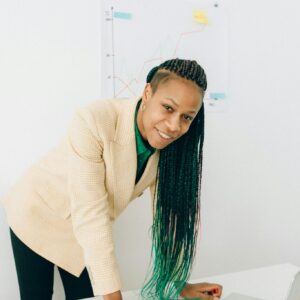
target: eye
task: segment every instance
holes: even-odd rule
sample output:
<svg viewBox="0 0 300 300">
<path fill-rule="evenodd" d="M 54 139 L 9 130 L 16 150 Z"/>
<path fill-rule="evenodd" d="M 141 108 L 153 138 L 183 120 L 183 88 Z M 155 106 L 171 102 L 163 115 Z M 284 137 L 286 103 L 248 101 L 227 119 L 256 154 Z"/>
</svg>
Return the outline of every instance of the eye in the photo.
<svg viewBox="0 0 300 300">
<path fill-rule="evenodd" d="M 188 115 L 186 115 L 185 114 L 184 119 L 188 121 L 192 121 L 193 119 L 194 118 Z"/>
<path fill-rule="evenodd" d="M 166 110 L 168 111 L 172 111 L 172 107 L 168 105 L 163 105 Z"/>
</svg>

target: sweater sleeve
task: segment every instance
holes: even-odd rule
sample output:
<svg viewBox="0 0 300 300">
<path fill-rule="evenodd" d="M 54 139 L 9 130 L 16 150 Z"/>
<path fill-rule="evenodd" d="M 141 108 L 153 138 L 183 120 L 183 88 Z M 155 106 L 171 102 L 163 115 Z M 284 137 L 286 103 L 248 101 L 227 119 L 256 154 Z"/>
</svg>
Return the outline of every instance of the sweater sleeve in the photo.
<svg viewBox="0 0 300 300">
<path fill-rule="evenodd" d="M 105 164 L 102 157 L 103 151 L 103 144 L 97 132 L 92 114 L 87 110 L 81 109 L 75 113 L 68 128 L 68 189 L 71 199 L 71 203 L 72 225 L 75 236 L 83 250 L 85 262 L 91 281 L 94 295 L 105 295 L 120 290 L 122 286 L 122 284 L 115 255 L 112 227 L 112 222 L 109 215 L 108 196 L 105 186 Z"/>
</svg>

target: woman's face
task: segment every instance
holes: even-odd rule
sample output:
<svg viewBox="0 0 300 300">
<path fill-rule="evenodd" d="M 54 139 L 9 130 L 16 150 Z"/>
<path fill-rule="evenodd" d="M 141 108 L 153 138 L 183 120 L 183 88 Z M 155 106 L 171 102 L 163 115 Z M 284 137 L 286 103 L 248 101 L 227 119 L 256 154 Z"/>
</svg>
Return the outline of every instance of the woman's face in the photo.
<svg viewBox="0 0 300 300">
<path fill-rule="evenodd" d="M 151 146 L 157 149 L 162 149 L 182 136 L 187 132 L 193 120 L 200 109 L 203 101 L 203 95 L 199 88 L 194 82 L 184 79 L 172 79 L 158 86 L 158 88 L 154 95 L 149 82 L 145 87 L 142 98 L 142 102 L 139 109 L 137 119 L 138 126 L 143 139 L 148 141 Z M 146 106 L 144 110 L 142 110 L 142 105 Z"/>
</svg>

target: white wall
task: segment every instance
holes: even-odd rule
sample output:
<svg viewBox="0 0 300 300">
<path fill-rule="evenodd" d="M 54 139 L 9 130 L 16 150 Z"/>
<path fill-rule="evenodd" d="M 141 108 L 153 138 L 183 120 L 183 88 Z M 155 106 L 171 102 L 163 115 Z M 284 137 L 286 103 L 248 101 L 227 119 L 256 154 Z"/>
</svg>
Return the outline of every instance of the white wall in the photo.
<svg viewBox="0 0 300 300">
<path fill-rule="evenodd" d="M 64 135 L 73 110 L 80 105 L 96 99 L 100 94 L 101 69 L 100 62 L 100 2 L 95 0 L 83 1 L 59 0 L 45 1 L 31 0 L 27 1 L 17 0 L 0 0 L 0 101 L 1 105 L 0 114 L 0 134 L 1 138 L 0 163 L 0 197 L 14 181 L 32 162 L 45 153 Z M 4 251 L 0 250 L 0 299 L 18 299 L 17 284 L 7 226 L 2 206 L 0 206 L 0 243 Z M 59 288 L 58 297 L 64 293 Z M 56 279 L 56 285 L 60 288 L 60 282 Z"/>
<path fill-rule="evenodd" d="M 287 262 L 300 265 L 299 249 L 300 245 L 300 222 L 298 217 L 300 189 L 298 181 L 300 170 L 300 141 L 298 116 L 300 112 L 299 68 L 300 41 L 298 37 L 300 3 L 296 1 L 241 1 L 227 0 L 230 10 L 230 68 L 229 109 L 227 113 L 207 114 L 202 199 L 202 222 L 197 259 L 193 269 L 192 278 Z M 0 197 L 23 170 L 55 144 L 64 133 L 71 114 L 77 106 L 100 97 L 100 1 L 33 1 L 0 0 L 0 99 L 1 103 L 0 118 L 1 153 L 0 158 Z M 134 201 L 116 222 L 115 230 L 116 250 L 124 282 L 124 290 L 139 288 L 146 274 L 150 252 L 149 228 L 151 215 L 148 191 L 144 196 Z M 0 211 L 0 242 L 3 249 L 0 253 L 0 299 L 18 299 L 16 275 L 4 212 L 1 206 Z M 56 273 L 55 284 L 55 299 L 62 299 L 63 292 L 59 278 Z"/>
</svg>

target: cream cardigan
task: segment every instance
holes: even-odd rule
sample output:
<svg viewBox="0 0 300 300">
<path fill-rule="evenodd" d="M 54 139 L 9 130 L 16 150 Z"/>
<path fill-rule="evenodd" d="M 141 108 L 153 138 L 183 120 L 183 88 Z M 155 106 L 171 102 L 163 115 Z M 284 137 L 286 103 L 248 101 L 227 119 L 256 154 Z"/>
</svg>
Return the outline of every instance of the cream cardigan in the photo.
<svg viewBox="0 0 300 300">
<path fill-rule="evenodd" d="M 130 100 L 114 99 L 98 100 L 76 110 L 73 116 L 65 136 L 56 147 L 35 163 L 22 175 L 1 200 L 5 209 L 9 226 L 24 243 L 34 251 L 48 260 L 78 277 L 86 265 L 95 295 L 103 295 L 122 289 L 122 283 L 115 254 L 112 230 L 112 226 L 115 220 L 133 199 L 141 195 L 144 190 L 150 186 L 153 203 L 154 188 L 159 156 L 159 149 L 150 156 L 145 171 L 136 185 L 137 158 L 134 125 L 134 114 L 139 97 Z"/>
</svg>

